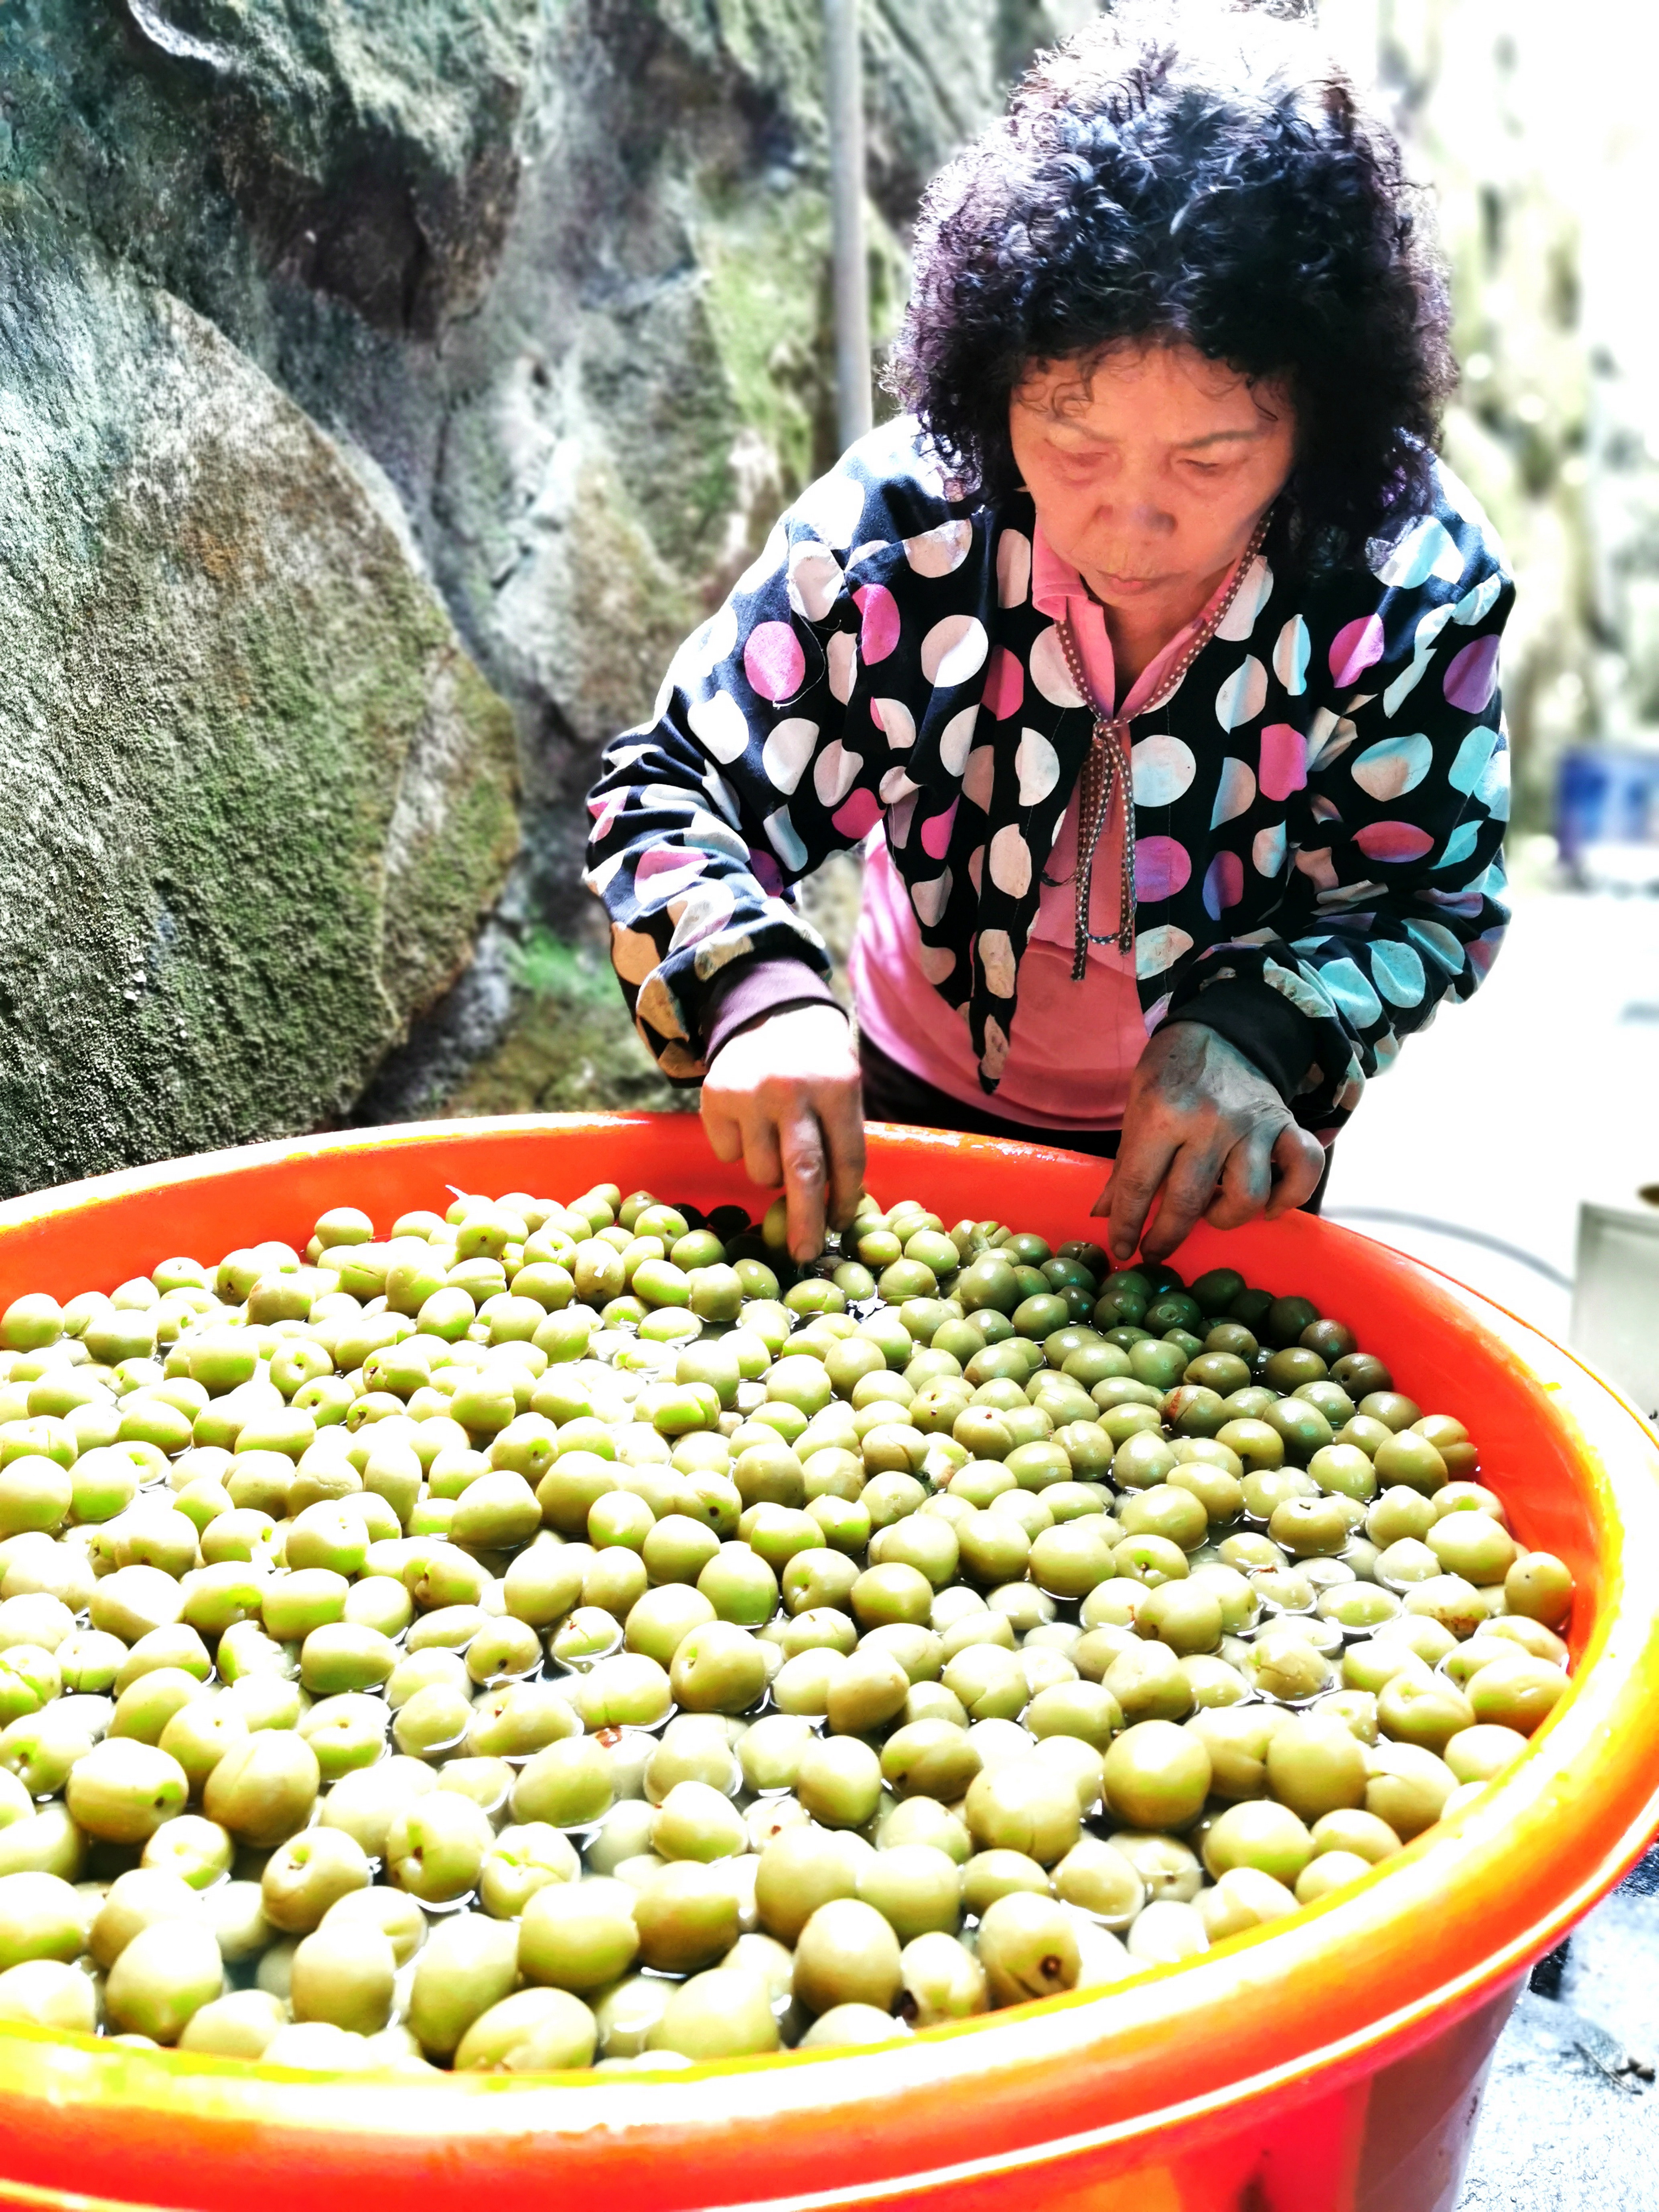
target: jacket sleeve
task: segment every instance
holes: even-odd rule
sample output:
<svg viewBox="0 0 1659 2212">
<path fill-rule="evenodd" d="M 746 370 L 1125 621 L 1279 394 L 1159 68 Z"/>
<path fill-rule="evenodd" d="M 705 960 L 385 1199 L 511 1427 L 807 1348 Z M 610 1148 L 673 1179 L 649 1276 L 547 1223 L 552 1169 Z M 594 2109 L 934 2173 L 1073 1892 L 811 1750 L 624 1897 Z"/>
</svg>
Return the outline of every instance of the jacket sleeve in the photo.
<svg viewBox="0 0 1659 2212">
<path fill-rule="evenodd" d="M 830 994 L 819 981 L 831 964 L 820 937 L 795 909 L 789 889 L 835 851 L 855 845 L 870 825 L 860 811 L 839 823 L 828 803 L 843 784 L 842 738 L 858 673 L 861 608 L 847 572 L 860 550 L 891 535 L 880 476 L 862 445 L 801 496 L 721 607 L 676 653 L 648 722 L 609 744 L 587 805 L 592 818 L 585 880 L 609 912 L 613 962 L 638 1030 L 671 1080 L 696 1082 L 705 1072 L 711 1034 L 734 1027 L 720 1011 L 739 975 L 763 969 L 775 980 L 780 962 L 803 971 L 792 1002 Z M 803 808 L 806 836 L 792 819 L 790 797 L 805 782 L 825 804 Z M 882 733 L 875 728 L 860 738 L 866 758 Z"/>
<path fill-rule="evenodd" d="M 1443 1000 L 1472 996 L 1495 958 L 1508 920 L 1501 850 L 1509 811 L 1509 762 L 1498 687 L 1498 647 L 1514 591 L 1491 537 L 1445 508 L 1419 524 L 1373 572 L 1385 585 L 1367 611 L 1314 627 L 1311 645 L 1330 680 L 1302 736 L 1303 761 L 1283 772 L 1292 790 L 1285 823 L 1257 836 L 1250 860 L 1263 875 L 1282 871 L 1285 890 L 1275 927 L 1214 947 L 1176 993 L 1168 1018 L 1201 1005 L 1206 990 L 1271 989 L 1304 1018 L 1308 1064 L 1292 1103 L 1299 1120 L 1328 1139 L 1351 1114 L 1368 1079 L 1390 1066 L 1404 1038 L 1429 1024 Z M 1434 556 L 1426 590 L 1415 575 Z"/>
</svg>

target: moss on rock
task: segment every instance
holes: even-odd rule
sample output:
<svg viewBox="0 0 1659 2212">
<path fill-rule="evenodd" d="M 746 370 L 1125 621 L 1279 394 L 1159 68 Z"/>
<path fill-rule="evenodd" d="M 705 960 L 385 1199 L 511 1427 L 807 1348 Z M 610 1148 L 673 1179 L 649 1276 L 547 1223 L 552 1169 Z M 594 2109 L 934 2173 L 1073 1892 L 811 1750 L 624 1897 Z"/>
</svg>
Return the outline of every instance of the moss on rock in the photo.
<svg viewBox="0 0 1659 2212">
<path fill-rule="evenodd" d="M 591 945 L 568 944 L 545 929 L 533 930 L 512 964 L 518 1006 L 511 1025 L 497 1049 L 476 1065 L 447 1102 L 446 1111 L 462 1115 L 538 1111 L 695 1110 L 697 1094 L 667 1084 L 634 1030 L 605 956 Z"/>
<path fill-rule="evenodd" d="M 574 828 L 597 745 L 647 711 L 671 653 L 750 559 L 777 512 L 833 455 L 821 0 L 413 0 L 374 9 L 332 0 L 173 0 L 167 7 L 0 1 L 0 446 L 18 465 L 0 487 L 0 677 L 13 836 L 0 864 L 0 1185 L 24 1183 L 350 1113 L 383 1061 L 389 1082 L 367 1095 L 428 1111 L 470 1061 L 495 1103 L 592 1095 L 639 1080 L 638 1048 L 601 969 L 598 998 L 509 983 L 489 963 L 535 911 L 575 945 L 586 927 L 524 869 L 477 963 L 415 1045 L 386 1059 L 410 1016 L 453 981 L 514 839 L 514 737 L 491 684 L 513 703 L 534 824 L 557 812 Z M 902 237 L 921 182 L 994 107 L 1000 71 L 1093 0 L 866 0 L 864 21 L 877 325 L 890 327 L 903 287 Z"/>
<path fill-rule="evenodd" d="M 349 1102 L 385 1050 L 465 963 L 478 915 L 497 892 L 517 841 L 515 743 L 509 714 L 459 652 L 447 617 L 330 441 L 211 325 L 55 222 L 28 191 L 0 194 L 0 416 L 13 461 L 0 485 L 0 710 L 12 817 L 0 864 L 0 1186 L 11 1189 L 314 1123 Z"/>
</svg>

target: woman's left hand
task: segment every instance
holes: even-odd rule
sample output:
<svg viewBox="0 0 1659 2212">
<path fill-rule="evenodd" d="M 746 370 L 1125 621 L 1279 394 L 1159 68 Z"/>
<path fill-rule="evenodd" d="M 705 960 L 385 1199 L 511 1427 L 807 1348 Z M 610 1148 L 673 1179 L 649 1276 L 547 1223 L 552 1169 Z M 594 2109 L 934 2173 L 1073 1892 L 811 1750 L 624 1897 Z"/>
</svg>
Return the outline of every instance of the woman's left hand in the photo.
<svg viewBox="0 0 1659 2212">
<path fill-rule="evenodd" d="M 1301 1205 L 1316 1190 L 1325 1165 L 1325 1150 L 1293 1118 L 1279 1093 L 1252 1062 L 1218 1034 L 1198 1024 L 1177 1022 L 1163 1026 L 1150 1040 L 1134 1071 L 1113 1176 L 1092 1211 L 1109 1216 L 1109 1246 L 1114 1260 L 1125 1265 L 1139 1247 L 1148 1260 L 1163 1260 L 1181 1243 L 1200 1218 L 1227 1230 L 1264 1215 L 1271 1219 Z"/>
</svg>

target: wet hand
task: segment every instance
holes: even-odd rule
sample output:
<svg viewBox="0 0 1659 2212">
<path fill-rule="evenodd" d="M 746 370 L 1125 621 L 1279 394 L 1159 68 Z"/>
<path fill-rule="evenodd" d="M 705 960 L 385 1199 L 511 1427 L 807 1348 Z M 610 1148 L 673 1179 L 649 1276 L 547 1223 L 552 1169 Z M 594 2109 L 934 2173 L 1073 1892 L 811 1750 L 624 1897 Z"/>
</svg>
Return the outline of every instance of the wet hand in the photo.
<svg viewBox="0 0 1659 2212">
<path fill-rule="evenodd" d="M 1218 1228 L 1233 1229 L 1261 1216 L 1271 1219 L 1302 1204 L 1316 1189 L 1325 1164 L 1324 1149 L 1294 1119 L 1273 1085 L 1236 1047 L 1200 1024 L 1178 1022 L 1164 1026 L 1150 1040 L 1133 1076 L 1113 1176 L 1092 1211 L 1109 1218 L 1108 1242 L 1112 1256 L 1121 1266 L 1139 1249 L 1148 1260 L 1163 1260 L 1180 1244 L 1200 1218 Z"/>
<path fill-rule="evenodd" d="M 769 1188 L 783 1186 L 787 1200 L 787 1244 L 792 1257 L 804 1262 L 823 1250 L 826 1224 L 842 1228 L 851 1223 L 862 1183 L 865 1154 L 860 1072 L 847 1018 L 834 1007 L 817 1003 L 780 1012 L 731 1037 L 713 1059 L 703 1083 L 701 1115 L 715 1157 L 728 1164 L 741 1158 L 752 1181 Z"/>
</svg>

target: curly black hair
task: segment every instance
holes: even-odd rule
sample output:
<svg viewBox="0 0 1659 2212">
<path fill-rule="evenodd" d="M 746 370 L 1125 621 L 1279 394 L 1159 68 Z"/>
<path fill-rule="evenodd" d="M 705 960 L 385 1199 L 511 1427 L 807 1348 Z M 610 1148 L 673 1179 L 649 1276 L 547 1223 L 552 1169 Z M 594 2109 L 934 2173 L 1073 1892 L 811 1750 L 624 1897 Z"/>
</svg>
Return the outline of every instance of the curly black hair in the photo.
<svg viewBox="0 0 1659 2212">
<path fill-rule="evenodd" d="M 888 375 L 895 397 L 915 412 L 969 495 L 999 500 L 1018 487 L 1008 426 L 1011 394 L 1036 365 L 1097 358 L 1116 345 L 1183 342 L 1255 381 L 1278 383 L 1292 399 L 1298 434 L 1288 499 L 1303 557 L 1321 562 L 1348 557 L 1394 518 L 1422 504 L 1443 404 L 1454 384 L 1447 285 L 1391 132 L 1361 107 L 1350 83 L 1291 14 L 1183 0 L 1180 9 L 1131 0 L 1039 58 L 1016 92 L 1007 116 L 945 167 L 927 191 L 918 223 L 912 295 Z"/>
</svg>

